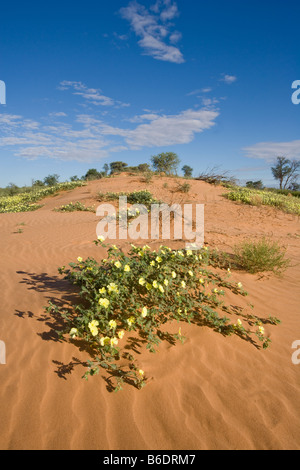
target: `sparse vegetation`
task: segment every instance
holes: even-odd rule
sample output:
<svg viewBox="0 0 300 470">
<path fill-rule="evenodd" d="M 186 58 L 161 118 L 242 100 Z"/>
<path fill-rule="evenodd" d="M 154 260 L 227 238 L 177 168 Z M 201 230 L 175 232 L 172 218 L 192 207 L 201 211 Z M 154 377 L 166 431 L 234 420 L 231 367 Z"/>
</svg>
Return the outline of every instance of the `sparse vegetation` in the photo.
<svg viewBox="0 0 300 470">
<path fill-rule="evenodd" d="M 30 190 L 13 196 L 4 196 L 0 197 L 0 213 L 19 212 L 25 212 L 32 211 L 36 210 L 42 206 L 36 203 L 48 195 L 54 195 L 61 191 L 70 190 L 80 186 L 84 186 L 84 183 L 80 181 L 78 182 L 73 182 L 59 183 L 54 186 L 45 187 L 39 188 L 33 186 Z"/>
<path fill-rule="evenodd" d="M 264 186 L 262 181 L 260 180 L 256 181 L 247 181 L 246 183 L 246 187 L 249 188 L 253 189 L 257 189 L 261 190 L 264 189 Z"/>
<path fill-rule="evenodd" d="M 87 207 L 82 204 L 82 203 L 77 201 L 77 202 L 74 203 L 72 202 L 66 205 L 62 205 L 61 207 L 53 209 L 55 210 L 53 211 L 62 212 L 71 212 L 80 211 L 95 212 L 95 209 L 92 207 Z"/>
<path fill-rule="evenodd" d="M 102 172 L 98 172 L 98 170 L 94 168 L 90 168 L 92 169 L 89 169 L 83 178 L 83 179 L 87 181 L 91 181 L 101 179 L 104 175 L 104 173 Z"/>
<path fill-rule="evenodd" d="M 161 201 L 156 200 L 148 190 L 139 190 L 141 191 L 136 191 L 129 193 L 123 192 L 115 193 L 111 192 L 103 193 L 98 193 L 98 201 L 102 202 L 103 201 L 109 201 L 118 200 L 120 196 L 127 196 L 127 202 L 131 204 L 142 204 L 149 208 L 150 208 L 151 204 L 157 204 Z"/>
<path fill-rule="evenodd" d="M 272 271 L 278 275 L 288 268 L 290 264 L 290 260 L 285 257 L 287 251 L 276 242 L 264 238 L 256 242 L 250 242 L 246 241 L 234 247 L 235 259 L 235 263 L 240 267 L 253 274 L 255 273 Z"/>
<path fill-rule="evenodd" d="M 230 175 L 228 171 L 224 171 L 220 172 L 217 167 L 213 167 L 212 169 L 208 169 L 204 172 L 203 172 L 196 178 L 194 179 L 210 183 L 208 184 L 221 185 L 227 187 L 231 187 L 236 186 L 236 179 L 232 176 Z"/>
<path fill-rule="evenodd" d="M 285 212 L 300 215 L 300 203 L 299 198 L 292 196 L 281 194 L 274 191 L 262 190 L 257 190 L 246 188 L 237 187 L 237 188 L 232 189 L 226 194 L 224 196 L 233 201 L 237 201 L 254 206 L 261 205 L 273 206 Z"/>
<path fill-rule="evenodd" d="M 191 185 L 188 183 L 180 183 L 178 182 L 176 187 L 176 191 L 184 193 L 188 193 L 190 191 Z"/>
</svg>

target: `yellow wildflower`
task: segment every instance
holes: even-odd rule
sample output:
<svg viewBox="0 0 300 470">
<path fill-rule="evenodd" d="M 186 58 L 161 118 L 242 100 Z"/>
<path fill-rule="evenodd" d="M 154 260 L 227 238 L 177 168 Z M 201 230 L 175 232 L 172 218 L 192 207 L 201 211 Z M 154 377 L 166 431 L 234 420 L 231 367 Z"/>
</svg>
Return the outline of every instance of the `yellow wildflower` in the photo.
<svg viewBox="0 0 300 470">
<path fill-rule="evenodd" d="M 104 298 L 100 298 L 99 303 L 99 305 L 105 308 L 108 308 L 110 301 L 108 299 Z"/>
<path fill-rule="evenodd" d="M 258 330 L 259 328 L 259 333 L 262 335 L 264 335 L 265 331 L 263 326 L 259 326 Z"/>
<path fill-rule="evenodd" d="M 142 312 L 141 314 L 144 319 L 148 314 L 148 311 L 147 307 L 143 307 Z"/>
<path fill-rule="evenodd" d="M 102 337 L 100 340 L 100 344 L 101 346 L 105 346 L 105 345 L 110 343 L 110 339 L 107 335 L 106 337 Z"/>
<path fill-rule="evenodd" d="M 143 277 L 139 279 L 139 284 L 143 286 L 144 286 L 146 282 L 144 278 Z"/>
<path fill-rule="evenodd" d="M 118 339 L 114 337 L 110 339 L 110 344 L 113 348 L 113 346 L 118 344 Z"/>
<path fill-rule="evenodd" d="M 118 287 L 115 283 L 111 283 L 106 287 L 108 288 L 108 292 L 110 293 L 112 292 L 119 293 L 119 291 Z"/>
<path fill-rule="evenodd" d="M 131 270 L 129 265 L 125 265 L 124 270 L 125 272 L 129 272 Z"/>
<path fill-rule="evenodd" d="M 131 317 L 127 319 L 127 322 L 129 325 L 130 326 L 135 323 L 135 319 L 132 315 Z"/>
<path fill-rule="evenodd" d="M 124 336 L 125 332 L 124 330 L 120 330 L 118 333 L 119 340 L 120 338 L 121 340 Z"/>
<path fill-rule="evenodd" d="M 77 328 L 73 328 L 69 331 L 71 332 L 69 333 L 72 338 L 76 337 L 78 335 L 78 331 Z"/>
<path fill-rule="evenodd" d="M 115 329 L 117 326 L 117 324 L 115 320 L 110 320 L 109 325 L 110 329 Z"/>
<path fill-rule="evenodd" d="M 116 261 L 114 264 L 117 268 L 121 268 L 122 265 L 121 265 L 120 261 Z"/>
<path fill-rule="evenodd" d="M 97 325 L 98 327 L 99 323 L 97 320 L 92 320 L 94 321 L 89 322 L 88 326 L 93 336 L 96 336 L 98 334 L 98 330 Z"/>
<path fill-rule="evenodd" d="M 83 260 L 83 258 L 79 257 L 78 256 L 77 260 L 80 264 Z"/>
</svg>

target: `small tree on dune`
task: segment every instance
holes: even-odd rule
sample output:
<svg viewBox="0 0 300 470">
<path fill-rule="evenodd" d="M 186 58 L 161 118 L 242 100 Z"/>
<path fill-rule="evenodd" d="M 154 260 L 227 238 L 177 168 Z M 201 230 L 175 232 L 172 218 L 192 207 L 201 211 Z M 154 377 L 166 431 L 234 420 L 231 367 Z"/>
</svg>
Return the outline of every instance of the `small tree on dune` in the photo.
<svg viewBox="0 0 300 470">
<path fill-rule="evenodd" d="M 290 186 L 297 183 L 298 177 L 299 177 L 300 161 L 294 160 L 290 160 L 284 157 L 277 157 L 276 164 L 274 167 L 271 167 L 274 179 L 278 180 L 279 182 L 280 189 L 286 189 Z"/>
<path fill-rule="evenodd" d="M 151 157 L 151 161 L 153 166 L 155 170 L 159 172 L 163 172 L 167 175 L 176 174 L 178 166 L 180 162 L 180 160 L 177 154 L 173 152 L 165 152 Z"/>
<path fill-rule="evenodd" d="M 128 166 L 127 163 L 125 163 L 121 161 L 117 161 L 115 162 L 111 162 L 110 165 L 111 174 L 116 173 L 118 173 L 126 170 L 127 166 Z"/>
<path fill-rule="evenodd" d="M 187 165 L 185 165 L 182 168 L 183 173 L 184 171 L 184 177 L 188 178 L 192 177 L 193 170 L 194 169 Z"/>
<path fill-rule="evenodd" d="M 55 174 L 51 174 L 53 175 L 49 175 L 44 178 L 44 184 L 47 186 L 54 186 L 58 184 L 59 180 L 59 175 Z"/>
</svg>

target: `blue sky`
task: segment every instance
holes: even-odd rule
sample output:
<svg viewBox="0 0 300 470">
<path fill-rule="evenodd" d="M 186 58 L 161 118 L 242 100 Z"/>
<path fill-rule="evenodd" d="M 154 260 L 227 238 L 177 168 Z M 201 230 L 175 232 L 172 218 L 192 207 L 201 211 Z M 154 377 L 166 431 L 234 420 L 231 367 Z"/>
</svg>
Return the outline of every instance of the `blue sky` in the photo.
<svg viewBox="0 0 300 470">
<path fill-rule="evenodd" d="M 149 162 L 152 155 L 168 151 L 176 152 L 181 160 L 181 166 L 188 163 L 194 170 L 194 176 L 211 167 L 228 170 L 242 182 L 260 179 L 267 185 L 274 185 L 270 168 L 276 156 L 283 155 L 293 159 L 300 159 L 300 106 L 292 103 L 292 83 L 300 78 L 299 24 L 300 6 L 299 1 L 223 1 L 206 2 L 187 0 L 92 1 L 74 2 L 55 0 L 49 3 L 33 2 L 1 3 L 0 58 L 0 79 L 6 84 L 6 105 L 0 104 L 0 187 L 12 182 L 19 185 L 30 185 L 33 179 L 43 179 L 47 174 L 58 173 L 63 181 L 74 175 L 82 176 L 90 168 L 102 169 L 104 163 L 121 160 L 131 165 Z"/>
</svg>

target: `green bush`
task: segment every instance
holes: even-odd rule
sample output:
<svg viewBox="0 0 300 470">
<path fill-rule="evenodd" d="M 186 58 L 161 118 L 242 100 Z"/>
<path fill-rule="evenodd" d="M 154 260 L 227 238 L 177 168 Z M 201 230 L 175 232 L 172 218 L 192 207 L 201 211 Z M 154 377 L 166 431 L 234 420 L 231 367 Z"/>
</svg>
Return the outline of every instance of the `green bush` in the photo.
<svg viewBox="0 0 300 470">
<path fill-rule="evenodd" d="M 180 192 L 187 193 L 190 191 L 191 185 L 189 183 L 185 183 L 181 184 L 182 183 L 177 183 L 176 191 Z"/>
<path fill-rule="evenodd" d="M 285 258 L 286 250 L 280 247 L 278 243 L 268 240 L 265 238 L 257 242 L 248 242 L 246 241 L 234 247 L 235 259 L 235 264 L 251 273 L 254 273 L 270 271 L 277 273 L 283 272 L 290 264 L 290 260 Z"/>
<path fill-rule="evenodd" d="M 130 193 L 122 192 L 115 193 L 111 192 L 103 193 L 98 193 L 98 201 L 102 202 L 103 201 L 109 201 L 118 200 L 122 196 L 127 196 L 127 202 L 131 204 L 142 204 L 149 208 L 153 204 L 157 204 L 161 201 L 156 200 L 148 190 L 142 190 L 140 191 L 135 191 Z"/>
<path fill-rule="evenodd" d="M 74 202 L 76 203 L 71 202 L 71 203 L 62 206 L 58 208 L 55 208 L 54 211 L 61 212 L 67 212 L 82 211 L 95 212 L 95 209 L 92 207 L 87 207 L 83 205 L 83 204 L 79 202 Z"/>
</svg>

